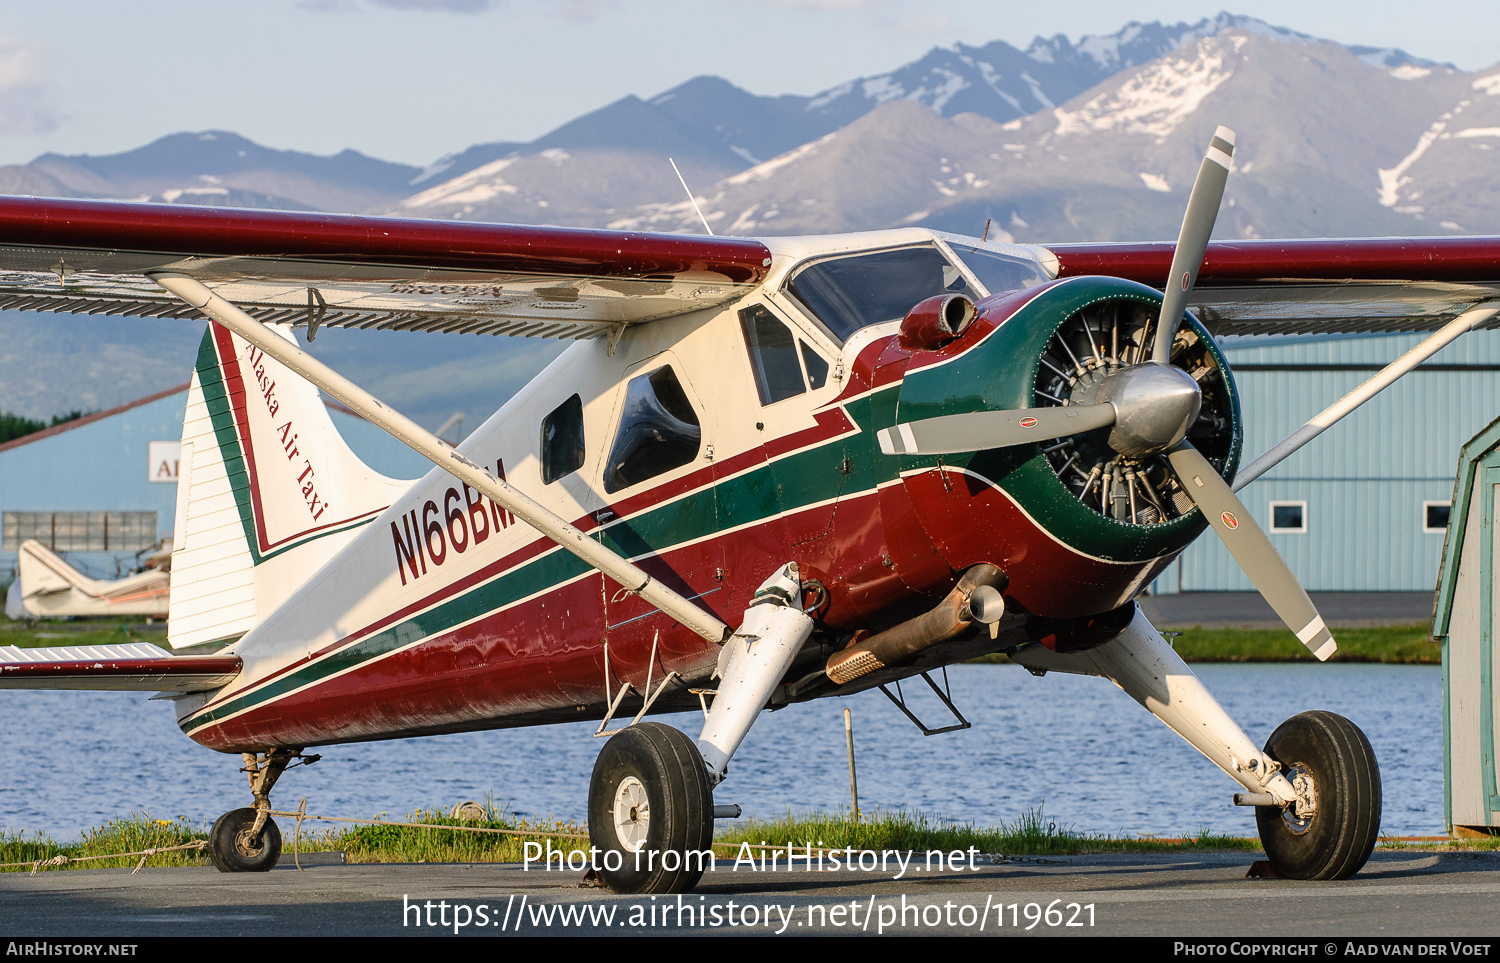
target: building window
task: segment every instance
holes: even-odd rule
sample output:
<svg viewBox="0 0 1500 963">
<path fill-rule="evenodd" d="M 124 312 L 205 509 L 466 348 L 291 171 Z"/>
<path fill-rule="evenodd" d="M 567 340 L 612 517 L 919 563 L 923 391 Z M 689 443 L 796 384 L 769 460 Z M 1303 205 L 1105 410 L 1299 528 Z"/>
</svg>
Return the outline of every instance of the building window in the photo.
<svg viewBox="0 0 1500 963">
<path fill-rule="evenodd" d="M 1282 501 L 1270 503 L 1271 513 L 1271 531 L 1283 533 L 1305 533 L 1307 529 L 1307 501 Z"/>
<path fill-rule="evenodd" d="M 22 542 L 33 538 L 54 552 L 138 551 L 156 547 L 158 536 L 158 521 L 156 511 L 79 511 L 57 512 L 16 511 L 3 513 L 3 535 L 0 539 L 0 551 L 17 551 Z"/>
<path fill-rule="evenodd" d="M 1423 501 L 1423 532 L 1431 534 L 1442 534 L 1446 533 L 1450 517 L 1451 507 L 1451 501 Z"/>
</svg>

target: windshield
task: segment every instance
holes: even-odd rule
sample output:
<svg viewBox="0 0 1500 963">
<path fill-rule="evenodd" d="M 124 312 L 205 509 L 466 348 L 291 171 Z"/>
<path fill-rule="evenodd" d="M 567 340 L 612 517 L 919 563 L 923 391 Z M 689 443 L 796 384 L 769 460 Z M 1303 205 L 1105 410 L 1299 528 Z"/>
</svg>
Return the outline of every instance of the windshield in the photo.
<svg viewBox="0 0 1500 963">
<path fill-rule="evenodd" d="M 1047 276 L 1034 261 L 1000 254 L 980 248 L 954 245 L 953 250 L 991 295 L 1030 288 L 1047 280 Z"/>
<path fill-rule="evenodd" d="M 922 246 L 860 254 L 818 261 L 800 269 L 787 284 L 787 290 L 841 341 L 862 327 L 903 318 L 914 305 L 934 295 L 961 294 L 976 300 L 981 296 L 967 283 L 959 269 L 945 258 L 934 246 Z"/>
</svg>

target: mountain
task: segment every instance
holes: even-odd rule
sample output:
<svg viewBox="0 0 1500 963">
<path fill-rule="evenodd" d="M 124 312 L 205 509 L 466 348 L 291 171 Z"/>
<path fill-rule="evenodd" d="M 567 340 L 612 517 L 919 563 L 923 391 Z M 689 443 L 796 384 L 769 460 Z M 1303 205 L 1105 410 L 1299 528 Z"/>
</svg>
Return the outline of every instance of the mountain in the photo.
<svg viewBox="0 0 1500 963">
<path fill-rule="evenodd" d="M 1185 42 L 1166 55 L 1116 74 L 1058 106 L 1000 124 L 973 112 L 946 119 L 912 101 L 890 101 L 832 134 L 716 183 L 699 198 L 705 214 L 720 233 L 796 234 L 921 224 L 971 234 L 983 232 L 1025 240 L 1173 239 L 1207 139 L 1221 122 L 1240 133 L 1235 167 L 1216 234 L 1221 237 L 1413 234 L 1500 230 L 1493 145 L 1500 135 L 1500 73 L 1473 75 L 1442 65 L 1423 66 L 1387 53 L 1377 57 L 1341 45 L 1273 32 L 1236 27 Z M 692 207 L 673 198 L 609 222 L 617 228 L 701 231 Z"/>
<path fill-rule="evenodd" d="M 342 211 L 361 211 L 410 195 L 410 182 L 421 173 L 420 168 L 378 160 L 348 149 L 330 158 L 297 151 L 267 149 L 233 132 L 209 131 L 169 135 L 135 150 L 109 155 L 42 155 L 26 165 L 0 167 L 0 184 L 7 192 L 145 200 L 225 206 Z"/>
<path fill-rule="evenodd" d="M 1194 42 L 1231 29 L 1300 45 L 1328 42 L 1251 18 L 1223 13 L 1192 24 L 1132 23 L 1111 35 L 1085 35 L 1075 44 L 1062 35 L 1035 38 L 1024 51 L 1004 41 L 933 49 L 920 59 L 888 73 L 857 78 L 811 96 L 758 97 L 716 77 L 698 77 L 645 102 L 631 95 L 579 118 L 528 144 L 483 144 L 436 162 L 413 183 L 424 190 L 387 211 L 412 216 L 595 226 L 635 218 L 637 205 L 675 205 L 684 195 L 666 159 L 674 158 L 694 190 L 846 128 L 882 105 L 898 102 L 920 103 L 944 118 L 969 112 L 1002 124 L 1055 108 L 1123 71 L 1146 64 Z M 1371 66 L 1426 71 L 1445 68 L 1393 48 L 1342 47 Z"/>
</svg>

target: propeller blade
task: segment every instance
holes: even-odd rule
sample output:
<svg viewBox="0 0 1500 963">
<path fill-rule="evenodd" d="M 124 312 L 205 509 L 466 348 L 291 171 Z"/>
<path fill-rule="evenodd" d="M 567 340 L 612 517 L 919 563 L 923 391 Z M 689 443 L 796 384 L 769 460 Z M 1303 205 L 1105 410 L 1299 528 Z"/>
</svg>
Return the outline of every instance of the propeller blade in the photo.
<svg viewBox="0 0 1500 963">
<path fill-rule="evenodd" d="M 1169 273 L 1154 343 L 1152 360 L 1164 364 L 1170 362 L 1171 345 L 1206 254 L 1206 249 L 1221 203 L 1231 164 L 1235 135 L 1230 129 L 1219 125 L 1212 139 L 1193 186 Z"/>
<path fill-rule="evenodd" d="M 1115 408 L 1109 403 L 1090 405 L 985 411 L 936 417 L 897 425 L 876 433 L 883 454 L 947 454 L 1007 447 L 1054 439 L 1112 425 L 1116 419 Z"/>
<path fill-rule="evenodd" d="M 1337 650 L 1336 642 L 1309 597 L 1265 534 L 1212 465 L 1194 448 L 1185 441 L 1167 453 L 1170 464 L 1192 499 L 1203 511 L 1218 535 L 1242 569 L 1277 614 L 1316 658 L 1324 662 Z"/>
</svg>

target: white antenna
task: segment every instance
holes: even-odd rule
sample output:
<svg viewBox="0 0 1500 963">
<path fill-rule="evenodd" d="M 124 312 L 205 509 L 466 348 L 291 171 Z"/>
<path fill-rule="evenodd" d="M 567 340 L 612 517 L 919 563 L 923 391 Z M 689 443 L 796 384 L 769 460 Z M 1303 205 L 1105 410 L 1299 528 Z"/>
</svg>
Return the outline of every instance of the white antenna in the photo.
<svg viewBox="0 0 1500 963">
<path fill-rule="evenodd" d="M 710 236 L 714 236 L 714 234 L 690 189 L 673 159 L 669 156 L 669 162 L 673 168 L 686 192 L 705 229 Z"/>
</svg>

